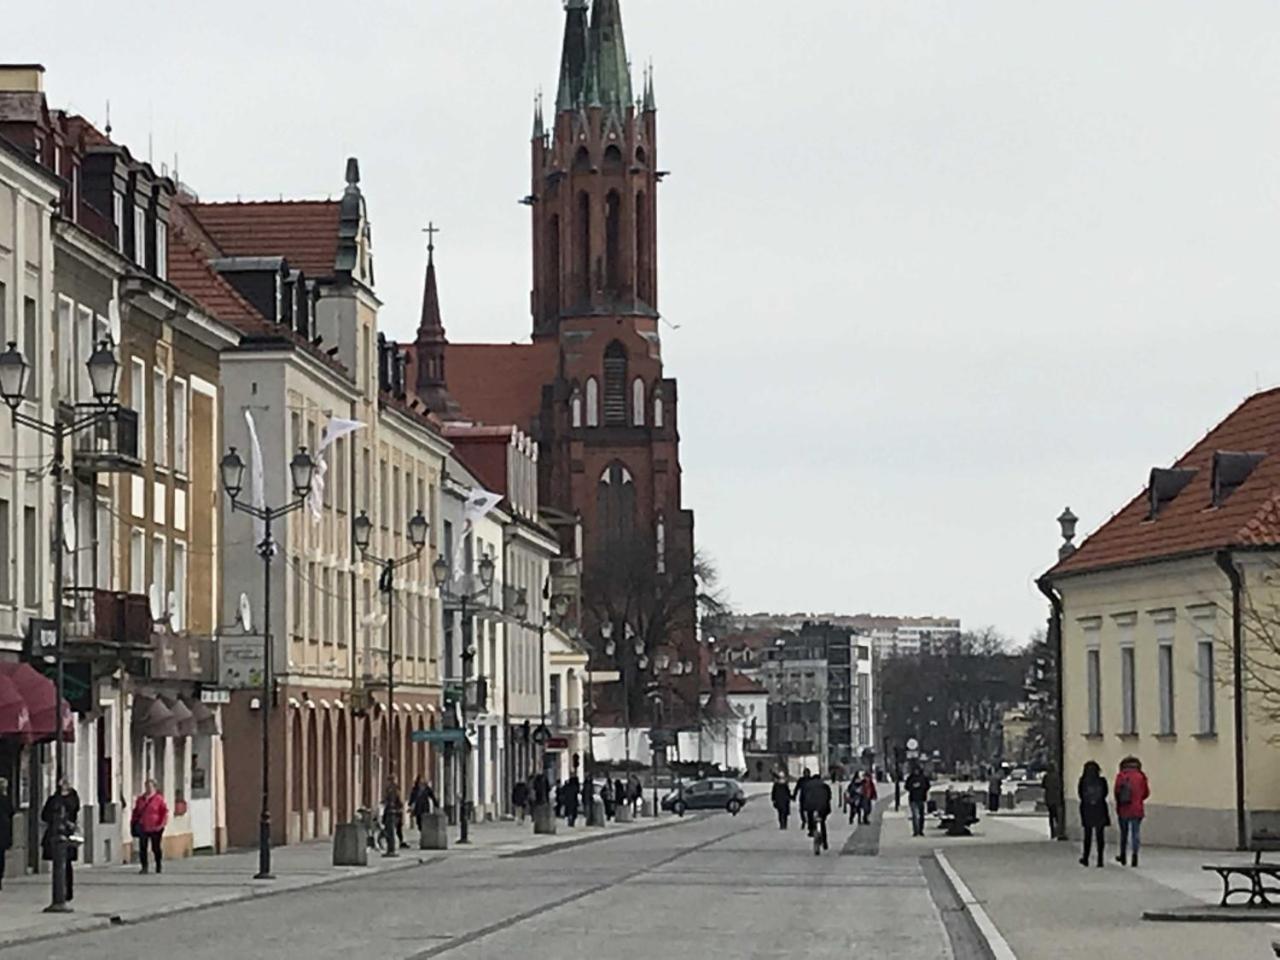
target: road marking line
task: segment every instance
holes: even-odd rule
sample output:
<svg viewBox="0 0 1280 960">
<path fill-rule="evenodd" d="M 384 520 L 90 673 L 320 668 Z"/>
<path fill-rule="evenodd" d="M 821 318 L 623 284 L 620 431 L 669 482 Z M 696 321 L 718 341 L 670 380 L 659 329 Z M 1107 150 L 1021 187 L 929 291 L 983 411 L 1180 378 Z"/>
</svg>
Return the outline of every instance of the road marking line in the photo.
<svg viewBox="0 0 1280 960">
<path fill-rule="evenodd" d="M 991 952 L 994 960 L 1017 960 L 1017 956 L 993 922 L 990 917 L 952 865 L 942 850 L 936 849 L 932 852 L 935 860 L 943 871 L 965 910 L 969 913 Z"/>
</svg>

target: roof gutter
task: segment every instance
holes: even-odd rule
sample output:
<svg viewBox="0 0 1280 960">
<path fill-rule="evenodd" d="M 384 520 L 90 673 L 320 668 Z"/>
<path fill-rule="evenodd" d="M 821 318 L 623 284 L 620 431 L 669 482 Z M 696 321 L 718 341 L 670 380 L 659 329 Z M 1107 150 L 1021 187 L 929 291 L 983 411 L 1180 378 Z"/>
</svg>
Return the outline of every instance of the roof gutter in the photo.
<svg viewBox="0 0 1280 960">
<path fill-rule="evenodd" d="M 1215 560 L 1230 582 L 1232 598 L 1233 723 L 1234 727 L 1236 818 L 1237 849 L 1242 851 L 1248 849 L 1247 819 L 1245 803 L 1245 780 L 1243 677 L 1243 633 L 1242 610 L 1243 580 L 1230 550 L 1222 550 L 1215 554 Z"/>
<path fill-rule="evenodd" d="M 1056 765 L 1058 772 L 1059 789 L 1057 798 L 1045 798 L 1048 803 L 1056 803 L 1059 812 L 1057 817 L 1058 833 L 1056 839 L 1063 840 L 1067 839 L 1065 831 L 1065 785 L 1066 781 L 1065 762 L 1064 685 L 1064 658 L 1062 625 L 1063 599 L 1046 574 L 1037 580 L 1036 585 L 1049 601 L 1051 609 L 1048 641 L 1054 653 L 1055 663 L 1055 741 Z"/>
</svg>

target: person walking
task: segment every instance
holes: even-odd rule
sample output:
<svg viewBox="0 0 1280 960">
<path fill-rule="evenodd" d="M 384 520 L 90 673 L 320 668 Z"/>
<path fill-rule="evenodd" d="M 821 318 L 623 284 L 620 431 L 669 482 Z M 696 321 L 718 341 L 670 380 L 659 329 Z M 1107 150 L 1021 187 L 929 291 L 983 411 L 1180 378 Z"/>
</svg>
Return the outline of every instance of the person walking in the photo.
<svg viewBox="0 0 1280 960">
<path fill-rule="evenodd" d="M 582 784 L 582 795 L 581 800 L 583 808 L 582 812 L 587 826 L 595 825 L 595 810 L 594 805 L 595 787 L 593 778 L 589 772 L 585 777 Z"/>
<path fill-rule="evenodd" d="M 919 763 L 913 765 L 904 785 L 907 795 L 912 824 L 913 837 L 923 837 L 926 809 L 931 783 Z"/>
<path fill-rule="evenodd" d="M 1130 756 L 1122 760 L 1114 784 L 1114 794 L 1116 806 L 1116 813 L 1120 831 L 1120 850 L 1117 861 L 1124 866 L 1127 861 L 1127 854 L 1131 853 L 1131 867 L 1138 867 L 1142 823 L 1145 813 L 1145 801 L 1150 795 L 1149 783 L 1138 758 Z"/>
<path fill-rule="evenodd" d="M 527 782 L 522 779 L 516 782 L 512 789 L 511 800 L 514 812 L 519 824 L 523 825 L 526 819 L 529 800 L 529 788 Z"/>
<path fill-rule="evenodd" d="M 5 862 L 8 850 L 13 846 L 13 826 L 14 808 L 10 796 L 8 779 L 0 777 L 0 889 L 2 889 L 5 872 Z"/>
<path fill-rule="evenodd" d="M 860 820 L 861 824 L 869 824 L 875 800 L 879 797 L 874 777 L 869 769 L 863 773 L 858 793 Z"/>
<path fill-rule="evenodd" d="M 614 779 L 614 793 L 615 811 L 625 805 L 629 805 L 629 796 L 626 787 L 621 779 Z"/>
<path fill-rule="evenodd" d="M 810 769 L 806 767 L 803 770 L 801 777 L 797 779 L 792 798 L 798 801 L 799 823 L 802 829 L 807 829 L 807 814 L 804 786 L 812 776 Z"/>
<path fill-rule="evenodd" d="M 41 820 L 46 826 L 41 842 L 42 860 L 54 861 L 54 845 L 53 828 L 58 808 L 62 807 L 62 841 L 64 845 L 65 887 L 66 901 L 72 901 L 74 892 L 74 880 L 73 861 L 79 857 L 79 843 L 74 841 L 80 810 L 80 800 L 76 791 L 72 788 L 68 779 L 64 777 L 59 783 L 58 790 L 47 798 L 41 810 Z"/>
<path fill-rule="evenodd" d="M 575 826 L 579 811 L 579 801 L 581 788 L 575 772 L 563 786 L 561 801 L 567 824 L 570 828 Z"/>
<path fill-rule="evenodd" d="M 1048 814 L 1049 826 L 1050 839 L 1057 839 L 1063 836 L 1062 803 L 1063 799 L 1062 786 L 1062 779 L 1055 765 L 1051 761 L 1045 770 L 1041 783 L 1044 795 L 1044 800 Z"/>
<path fill-rule="evenodd" d="M 400 848 L 408 847 L 403 838 L 404 804 L 402 794 L 395 775 L 388 776 L 383 796 L 383 830 L 386 841 L 388 853 Z"/>
<path fill-rule="evenodd" d="M 409 807 L 416 828 L 421 834 L 425 815 L 434 812 L 438 805 L 438 801 L 431 784 L 420 775 L 416 780 L 410 794 Z"/>
<path fill-rule="evenodd" d="M 856 774 L 849 782 L 842 792 L 842 808 L 847 810 L 849 825 L 856 823 L 861 801 L 859 791 L 859 783 Z"/>
<path fill-rule="evenodd" d="M 1101 869 L 1104 865 L 1104 830 L 1110 823 L 1107 780 L 1102 776 L 1100 766 L 1094 761 L 1088 761 L 1084 765 L 1078 785 L 1081 824 L 1083 829 L 1083 851 L 1079 862 L 1084 866 L 1088 867 L 1092 845 L 1096 842 L 1096 866 Z"/>
<path fill-rule="evenodd" d="M 163 794 L 159 792 L 153 779 L 146 779 L 144 790 L 135 800 L 131 817 L 131 832 L 139 844 L 140 874 L 149 873 L 148 852 L 153 855 L 156 874 L 162 873 L 162 836 L 170 815 Z"/>
<path fill-rule="evenodd" d="M 776 775 L 771 793 L 772 804 L 776 810 L 780 829 L 785 830 L 788 825 L 792 794 L 782 775 Z"/>
<path fill-rule="evenodd" d="M 993 771 L 988 784 L 988 809 L 990 813 L 999 812 L 1003 787 L 1003 781 L 997 767 Z"/>
<path fill-rule="evenodd" d="M 614 792 L 611 779 L 606 777 L 600 792 L 606 821 L 612 820 L 614 815 L 615 805 Z"/>
<path fill-rule="evenodd" d="M 548 803 L 551 796 L 551 790 L 550 781 L 544 769 L 531 777 L 532 788 L 530 797 L 531 809 L 535 809 Z"/>
</svg>

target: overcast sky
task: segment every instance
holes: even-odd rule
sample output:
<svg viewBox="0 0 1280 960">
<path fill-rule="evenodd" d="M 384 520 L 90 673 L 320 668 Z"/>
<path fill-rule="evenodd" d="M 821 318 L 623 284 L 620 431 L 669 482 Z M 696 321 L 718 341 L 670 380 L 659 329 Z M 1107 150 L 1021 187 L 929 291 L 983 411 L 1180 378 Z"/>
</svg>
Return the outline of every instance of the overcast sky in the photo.
<svg viewBox="0 0 1280 960">
<path fill-rule="evenodd" d="M 1264 0 L 1034 3 L 883 0 L 622 0 L 630 57 L 656 63 L 662 166 L 673 171 L 660 194 L 661 295 L 667 372 L 680 378 L 685 502 L 696 510 L 698 543 L 717 561 L 738 608 L 953 615 L 1024 638 L 1046 615 L 1032 579 L 1055 557 L 1057 515 L 1068 502 L 1090 531 L 1143 487 L 1149 467 L 1171 462 L 1248 393 L 1280 383 L 1276 296 L 1280 265 L 1280 6 Z M 337 196 L 347 154 L 358 155 L 371 213 L 385 328 L 408 339 L 417 323 L 425 250 L 420 228 L 435 219 L 444 317 L 452 339 L 515 340 L 527 337 L 529 276 L 528 141 L 535 88 L 553 101 L 563 14 L 558 0 L 228 0 L 197 4 L 120 0 L 105 16 L 98 0 L 55 0 L 6 6 L 2 57 L 44 62 L 49 100 L 101 120 L 110 97 L 115 138 L 158 163 L 179 153 L 180 175 L 206 199 Z"/>
</svg>

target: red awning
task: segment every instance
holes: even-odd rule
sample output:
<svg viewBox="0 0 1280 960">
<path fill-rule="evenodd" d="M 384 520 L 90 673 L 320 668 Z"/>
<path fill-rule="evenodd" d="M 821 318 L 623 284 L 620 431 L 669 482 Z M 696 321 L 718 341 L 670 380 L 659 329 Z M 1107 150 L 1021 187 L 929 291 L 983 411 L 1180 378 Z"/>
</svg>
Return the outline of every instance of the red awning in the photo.
<svg viewBox="0 0 1280 960">
<path fill-rule="evenodd" d="M 54 739 L 58 714 L 56 690 L 53 682 L 26 663 L 0 662 L 0 675 L 10 680 L 25 703 L 29 716 L 30 725 L 24 736 L 29 742 L 42 742 Z M 65 741 L 74 741 L 75 725 L 74 715 L 65 698 L 61 704 L 63 735 Z"/>
<path fill-rule="evenodd" d="M 23 737 L 29 733 L 31 727 L 29 711 L 26 702 L 14 683 L 8 676 L 0 675 L 0 736 L 14 736 Z"/>
</svg>

